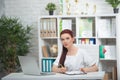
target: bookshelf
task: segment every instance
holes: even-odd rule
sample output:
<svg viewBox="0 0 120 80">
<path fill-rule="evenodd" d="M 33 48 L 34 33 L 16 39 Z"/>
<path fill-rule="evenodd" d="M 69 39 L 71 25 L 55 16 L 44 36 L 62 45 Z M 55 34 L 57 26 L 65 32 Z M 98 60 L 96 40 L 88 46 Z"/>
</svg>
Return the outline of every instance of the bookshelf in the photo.
<svg viewBox="0 0 120 80">
<path fill-rule="evenodd" d="M 119 33 L 117 28 L 119 27 L 118 23 L 119 19 L 119 14 L 100 14 L 98 15 L 63 15 L 45 16 L 40 16 L 38 19 L 38 29 L 39 47 L 39 62 L 41 66 L 40 67 L 41 71 L 43 71 L 43 60 L 50 60 L 53 62 L 56 58 L 57 55 L 60 55 L 62 47 L 59 35 L 62 29 L 66 29 L 66 28 L 70 29 L 74 32 L 75 38 L 75 44 L 84 45 L 99 45 L 99 49 L 99 53 L 96 54 L 99 54 L 99 70 L 101 70 L 112 73 L 115 73 L 113 69 L 116 67 L 117 67 L 117 75 L 120 75 L 120 65 L 118 62 L 120 58 L 118 55 L 120 55 L 120 51 L 119 51 L 118 47 L 120 47 L 117 43 L 119 43 Z M 54 54 L 49 51 L 51 50 L 47 50 L 47 52 L 50 55 L 48 56 L 47 57 L 43 56 L 43 51 L 42 46 L 47 46 L 50 48 L 53 44 L 57 45 L 57 50 L 58 50 L 56 54 L 58 54 L 55 56 L 51 56 L 50 54 Z M 104 53 L 103 54 L 104 57 L 100 57 L 101 53 L 100 51 L 103 51 Z M 106 48 L 101 48 L 101 46 L 105 47 Z M 116 77 L 115 75 L 112 77 Z M 120 79 L 118 76 L 118 80 Z M 49 63 L 44 63 L 47 64 Z M 105 52 L 106 51 L 106 54 Z"/>
</svg>

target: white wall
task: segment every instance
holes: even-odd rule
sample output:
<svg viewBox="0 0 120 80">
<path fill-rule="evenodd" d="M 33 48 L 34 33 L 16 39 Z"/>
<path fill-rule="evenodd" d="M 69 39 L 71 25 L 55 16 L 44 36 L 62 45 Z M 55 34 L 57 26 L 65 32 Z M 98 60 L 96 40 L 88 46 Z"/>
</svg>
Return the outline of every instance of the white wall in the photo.
<svg viewBox="0 0 120 80">
<path fill-rule="evenodd" d="M 0 18 L 4 13 L 4 9 L 5 5 L 4 7 L 4 1 L 2 0 L 0 0 Z M 1 62 L 0 64 L 0 80 L 1 80 L 1 76 L 2 77 L 5 75 L 2 73 L 1 66 Z"/>
<path fill-rule="evenodd" d="M 4 1 L 2 0 L 0 0 L 0 18 L 3 14 L 4 16 L 4 10 L 5 6 L 4 5 Z M 1 72 L 1 62 L 0 64 L 0 72 Z M 0 73 L 0 77 L 1 77 L 1 73 Z"/>
<path fill-rule="evenodd" d="M 38 53 L 38 39 L 37 24 L 38 16 L 43 15 L 48 15 L 48 13 L 45 9 L 46 4 L 49 2 L 53 2 L 57 4 L 58 7 L 59 0 L 4 0 L 5 6 L 5 13 L 7 16 L 18 17 L 19 17 L 24 25 L 33 25 L 33 34 L 34 32 L 33 39 L 31 40 L 33 47 L 31 49 L 31 54 L 33 55 L 37 55 Z M 86 0 L 86 3 L 87 2 L 91 2 L 89 3 L 96 4 L 97 6 L 97 13 L 112 13 L 112 7 L 105 2 L 105 0 Z M 58 14 L 58 11 L 56 11 L 55 14 Z M 81 1 L 85 1 L 85 0 L 79 0 Z"/>
<path fill-rule="evenodd" d="M 4 1 L 2 0 L 0 0 L 0 15 L 1 17 L 4 13 L 5 8 Z"/>
<path fill-rule="evenodd" d="M 19 17 L 24 25 L 32 25 L 33 27 L 33 39 L 31 40 L 33 47 L 31 49 L 31 54 L 37 56 L 38 56 L 38 37 L 37 26 L 38 26 L 37 24 L 38 16 L 42 15 L 46 15 L 48 14 L 47 11 L 46 12 L 44 8 L 47 3 L 51 1 L 52 2 L 58 3 L 57 2 L 56 0 L 5 0 L 5 13 L 7 16 L 18 17 Z"/>
</svg>

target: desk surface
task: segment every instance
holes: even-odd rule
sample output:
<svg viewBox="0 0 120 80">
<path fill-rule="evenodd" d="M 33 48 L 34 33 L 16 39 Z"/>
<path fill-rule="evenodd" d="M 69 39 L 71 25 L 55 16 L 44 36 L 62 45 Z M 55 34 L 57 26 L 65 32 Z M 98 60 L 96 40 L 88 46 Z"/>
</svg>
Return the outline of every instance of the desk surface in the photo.
<svg viewBox="0 0 120 80">
<path fill-rule="evenodd" d="M 92 73 L 88 73 L 83 75 L 69 75 L 57 73 L 54 75 L 46 75 L 42 76 L 44 75 L 39 76 L 29 75 L 25 75 L 22 73 L 12 73 L 2 78 L 2 80 L 64 80 L 73 79 L 71 80 L 76 79 L 98 79 L 102 80 L 104 76 L 105 72 L 90 72 Z"/>
</svg>

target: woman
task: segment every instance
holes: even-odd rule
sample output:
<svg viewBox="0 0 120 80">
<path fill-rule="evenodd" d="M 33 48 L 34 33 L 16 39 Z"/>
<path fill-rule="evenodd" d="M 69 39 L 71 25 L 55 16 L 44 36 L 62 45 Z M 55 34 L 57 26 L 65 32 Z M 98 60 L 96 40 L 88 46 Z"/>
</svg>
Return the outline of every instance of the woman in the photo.
<svg viewBox="0 0 120 80">
<path fill-rule="evenodd" d="M 75 39 L 74 40 L 73 32 L 70 30 L 67 29 L 63 30 L 60 34 L 61 41 L 63 45 L 63 50 L 61 55 L 58 55 L 58 56 L 53 64 L 52 71 L 54 72 L 65 73 L 67 71 L 81 71 L 85 73 L 90 72 L 98 71 L 98 66 L 97 68 L 95 60 L 91 59 L 88 55 L 85 55 L 87 54 L 83 52 L 85 51 L 81 51 L 79 47 L 77 47 L 73 44 Z"/>
</svg>

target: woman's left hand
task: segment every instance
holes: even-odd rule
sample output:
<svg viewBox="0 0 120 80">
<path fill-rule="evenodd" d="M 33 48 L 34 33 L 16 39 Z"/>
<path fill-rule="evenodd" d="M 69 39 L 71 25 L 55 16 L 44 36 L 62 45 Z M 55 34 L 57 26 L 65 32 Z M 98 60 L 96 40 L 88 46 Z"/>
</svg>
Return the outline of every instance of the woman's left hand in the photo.
<svg viewBox="0 0 120 80">
<path fill-rule="evenodd" d="M 79 69 L 83 72 L 86 73 L 90 72 L 94 72 L 98 71 L 98 68 L 95 64 L 90 67 L 82 68 Z"/>
<path fill-rule="evenodd" d="M 80 68 L 80 72 L 81 71 L 85 73 L 87 73 L 88 72 L 87 68 Z"/>
</svg>

